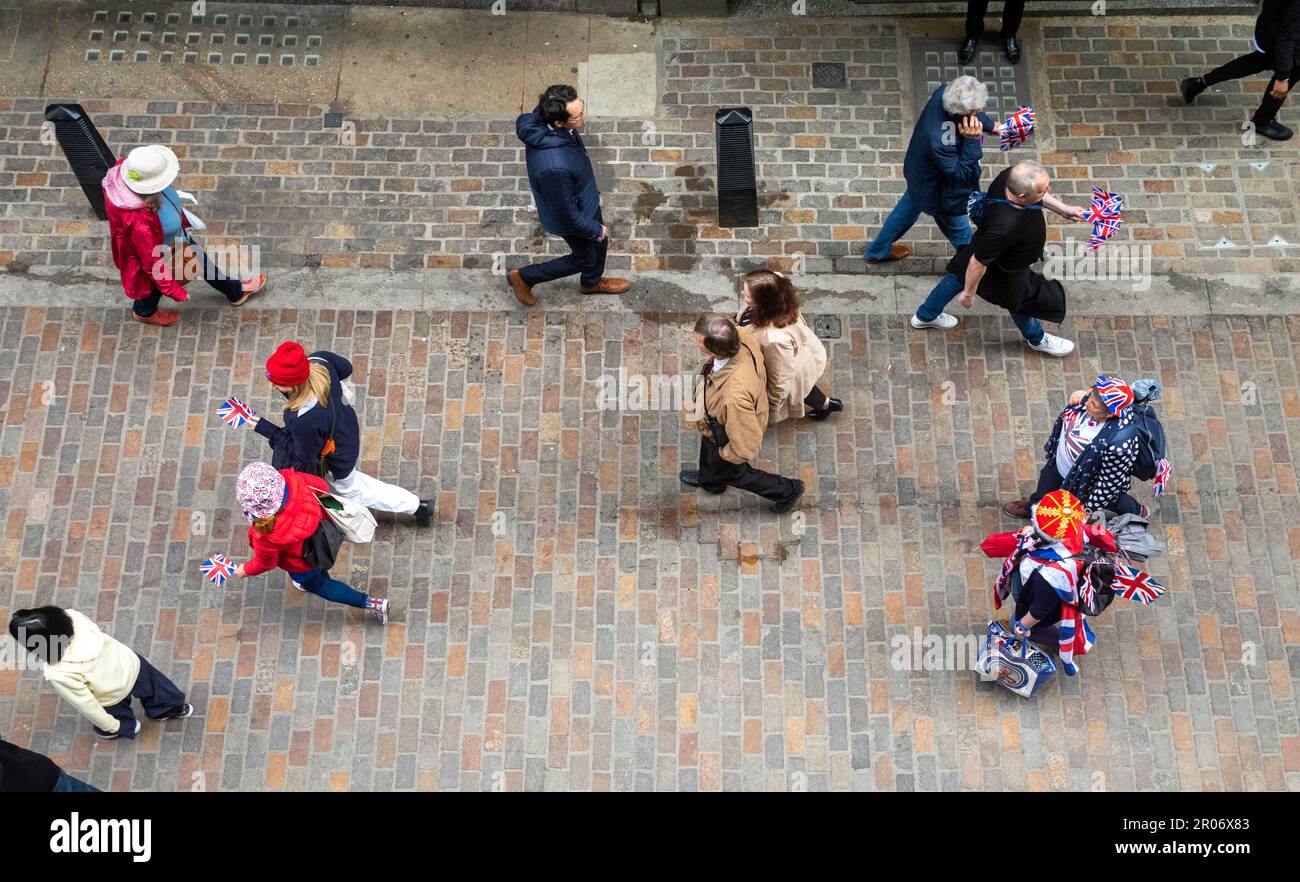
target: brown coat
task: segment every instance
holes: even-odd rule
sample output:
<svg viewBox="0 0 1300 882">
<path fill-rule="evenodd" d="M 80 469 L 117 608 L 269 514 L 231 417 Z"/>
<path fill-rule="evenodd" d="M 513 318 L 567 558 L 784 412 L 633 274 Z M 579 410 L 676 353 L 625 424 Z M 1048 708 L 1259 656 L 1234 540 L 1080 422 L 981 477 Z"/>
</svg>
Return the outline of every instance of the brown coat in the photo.
<svg viewBox="0 0 1300 882">
<path fill-rule="evenodd" d="M 826 369 L 827 353 L 821 341 L 799 314 L 794 323 L 780 328 L 769 325 L 762 327 L 747 326 L 762 353 L 767 376 L 766 386 L 769 403 L 769 425 L 806 415 L 804 400 Z M 744 313 L 743 308 L 736 320 Z"/>
<path fill-rule="evenodd" d="M 728 437 L 728 444 L 719 451 L 724 460 L 737 464 L 751 462 L 757 457 L 768 421 L 767 378 L 761 353 L 748 331 L 741 328 L 741 349 L 721 369 L 704 376 L 704 382 L 697 384 L 693 414 L 708 414 L 720 422 Z M 696 426 L 707 439 L 715 441 L 707 420 L 688 419 L 687 424 Z"/>
</svg>

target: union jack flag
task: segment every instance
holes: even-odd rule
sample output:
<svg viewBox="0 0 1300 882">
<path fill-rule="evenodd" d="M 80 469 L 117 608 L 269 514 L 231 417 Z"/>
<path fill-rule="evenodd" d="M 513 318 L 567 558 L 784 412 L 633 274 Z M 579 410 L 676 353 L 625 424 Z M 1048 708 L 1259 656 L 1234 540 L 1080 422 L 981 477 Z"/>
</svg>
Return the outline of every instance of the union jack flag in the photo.
<svg viewBox="0 0 1300 882">
<path fill-rule="evenodd" d="M 1156 464 L 1156 479 L 1151 482 L 1151 494 L 1156 497 L 1165 492 L 1165 488 L 1169 483 L 1169 475 L 1174 469 L 1166 458 Z"/>
<path fill-rule="evenodd" d="M 1103 403 L 1111 413 L 1121 417 L 1134 400 L 1134 394 L 1130 386 L 1118 377 L 1098 376 L 1094 384 L 1094 388 Z"/>
<path fill-rule="evenodd" d="M 1122 222 L 1121 215 L 1123 200 L 1118 194 L 1110 193 L 1099 188 L 1094 188 L 1092 201 L 1086 213 L 1085 220 L 1092 225 L 1093 229 L 1087 244 L 1087 252 L 1095 251 L 1100 245 L 1114 236 L 1118 231 Z"/>
<path fill-rule="evenodd" d="M 214 554 L 199 566 L 204 577 L 219 587 L 223 586 L 227 579 L 234 575 L 236 565 L 229 559 L 219 554 Z"/>
<path fill-rule="evenodd" d="M 1036 121 L 1036 113 L 1032 108 L 1020 104 L 1017 111 L 1006 117 L 1003 121 L 1000 133 L 1000 151 L 1005 152 L 1020 146 L 1026 142 L 1034 133 Z"/>
<path fill-rule="evenodd" d="M 1061 607 L 1061 618 L 1058 628 L 1059 639 L 1058 650 L 1063 669 L 1068 676 L 1075 676 L 1078 672 L 1077 666 L 1074 662 L 1075 658 L 1087 654 L 1095 644 L 1095 636 L 1090 627 L 1085 616 L 1072 603 L 1063 603 Z"/>
<path fill-rule="evenodd" d="M 1158 597 L 1165 593 L 1165 586 L 1148 574 L 1133 567 L 1121 564 L 1117 564 L 1115 568 L 1115 574 L 1113 586 L 1117 594 L 1129 600 L 1135 600 L 1144 605 L 1149 605 Z"/>
<path fill-rule="evenodd" d="M 232 428 L 238 428 L 243 426 L 256 416 L 256 412 L 250 407 L 237 398 L 231 397 L 221 404 L 217 410 L 217 414 Z"/>
</svg>

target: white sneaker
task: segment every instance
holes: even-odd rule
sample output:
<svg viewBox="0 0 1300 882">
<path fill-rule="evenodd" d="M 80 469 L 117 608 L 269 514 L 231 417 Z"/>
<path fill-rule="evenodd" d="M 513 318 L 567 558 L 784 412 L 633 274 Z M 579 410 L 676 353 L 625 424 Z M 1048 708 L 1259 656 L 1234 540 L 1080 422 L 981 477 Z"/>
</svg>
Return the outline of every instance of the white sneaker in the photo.
<svg viewBox="0 0 1300 882">
<path fill-rule="evenodd" d="M 1072 341 L 1058 337 L 1046 332 L 1039 345 L 1029 344 L 1031 349 L 1056 357 L 1064 357 L 1074 350 L 1074 345 Z"/>
<path fill-rule="evenodd" d="M 918 329 L 922 329 L 933 328 L 947 330 L 956 327 L 958 320 L 955 316 L 945 313 L 941 313 L 934 320 L 928 321 L 922 321 L 915 313 L 911 318 L 910 323 L 913 328 Z"/>
<path fill-rule="evenodd" d="M 376 617 L 380 624 L 386 624 L 388 620 L 388 607 L 389 601 L 386 599 L 382 599 L 377 607 L 371 607 L 370 610 Z"/>
</svg>

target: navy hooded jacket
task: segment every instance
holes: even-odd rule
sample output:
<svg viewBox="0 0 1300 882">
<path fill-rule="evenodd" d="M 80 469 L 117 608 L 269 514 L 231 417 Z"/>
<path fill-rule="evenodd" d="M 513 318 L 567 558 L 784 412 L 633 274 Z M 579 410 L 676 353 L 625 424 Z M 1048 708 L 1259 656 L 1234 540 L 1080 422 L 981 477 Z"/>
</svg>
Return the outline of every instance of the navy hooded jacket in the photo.
<svg viewBox="0 0 1300 882">
<path fill-rule="evenodd" d="M 317 461 L 330 435 L 332 422 L 336 450 L 326 459 L 330 473 L 335 482 L 352 473 L 359 457 L 360 438 L 359 423 L 355 410 L 342 399 L 341 381 L 351 376 L 353 367 L 347 359 L 327 351 L 316 351 L 309 356 L 310 361 L 324 364 L 330 372 L 329 405 L 323 407 L 318 403 L 300 415 L 295 411 L 285 410 L 283 428 L 262 417 L 253 430 L 267 439 L 273 451 L 271 465 L 277 469 L 289 468 L 317 475 Z"/>
<path fill-rule="evenodd" d="M 532 112 L 520 115 L 516 122 L 517 137 L 525 144 L 525 155 L 529 180 L 541 224 L 547 231 L 559 236 L 576 236 L 597 239 L 601 236 L 601 225 L 596 219 L 599 213 L 599 192 L 591 163 L 579 132 L 571 129 L 556 129 L 540 120 L 540 106 Z"/>
<path fill-rule="evenodd" d="M 969 195 L 980 188 L 982 147 L 979 139 L 965 138 L 958 133 L 956 118 L 950 116 L 942 106 L 946 85 L 938 88 L 929 99 L 918 118 L 904 159 L 904 174 L 908 191 L 921 211 L 931 215 L 960 216 L 966 215 Z M 985 113 L 979 113 L 978 118 L 987 132 L 992 132 L 994 123 Z"/>
</svg>

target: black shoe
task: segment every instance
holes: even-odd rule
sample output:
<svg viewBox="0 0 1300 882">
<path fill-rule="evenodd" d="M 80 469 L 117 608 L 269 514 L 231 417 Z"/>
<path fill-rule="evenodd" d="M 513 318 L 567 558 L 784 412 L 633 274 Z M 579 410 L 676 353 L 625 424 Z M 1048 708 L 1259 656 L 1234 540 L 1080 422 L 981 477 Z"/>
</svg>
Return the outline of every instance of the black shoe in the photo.
<svg viewBox="0 0 1300 882">
<path fill-rule="evenodd" d="M 822 421 L 826 419 L 833 413 L 839 412 L 843 411 L 843 404 L 841 400 L 832 397 L 827 399 L 827 408 L 820 410 L 813 410 L 809 413 L 809 417 L 815 421 Z"/>
<path fill-rule="evenodd" d="M 1202 78 L 1198 77 L 1192 77 L 1182 80 L 1179 84 L 1179 89 L 1185 104 L 1191 104 L 1199 94 L 1203 92 L 1207 87 Z"/>
<path fill-rule="evenodd" d="M 978 46 L 978 40 L 974 37 L 966 37 L 960 46 L 958 56 L 959 64 L 966 65 L 972 62 L 976 54 Z"/>
<path fill-rule="evenodd" d="M 171 710 L 156 718 L 159 721 L 185 718 L 191 716 L 195 710 L 190 703 L 183 703 L 183 704 Z"/>
<path fill-rule="evenodd" d="M 431 524 L 432 514 L 432 500 L 420 500 L 419 504 L 414 514 L 415 520 L 417 527 L 427 527 Z"/>
<path fill-rule="evenodd" d="M 1016 37 L 1004 38 L 1004 51 L 1009 62 L 1014 65 L 1018 63 L 1021 57 L 1021 52 Z"/>
<path fill-rule="evenodd" d="M 1281 124 L 1274 119 L 1262 124 L 1256 124 L 1256 129 L 1257 133 L 1267 138 L 1277 141 L 1285 141 L 1291 138 L 1294 133 L 1291 129 Z"/>
<path fill-rule="evenodd" d="M 698 470 L 687 469 L 679 471 L 679 477 L 682 483 L 695 488 L 702 489 L 714 494 L 720 494 L 724 493 L 726 489 L 725 484 L 720 490 L 713 487 L 705 486 L 700 483 L 700 474 Z"/>
<path fill-rule="evenodd" d="M 787 499 L 773 505 L 773 511 L 779 514 L 786 513 L 796 506 L 805 491 L 805 486 L 802 481 L 797 479 L 793 481 L 795 488 L 795 492 Z"/>
</svg>

